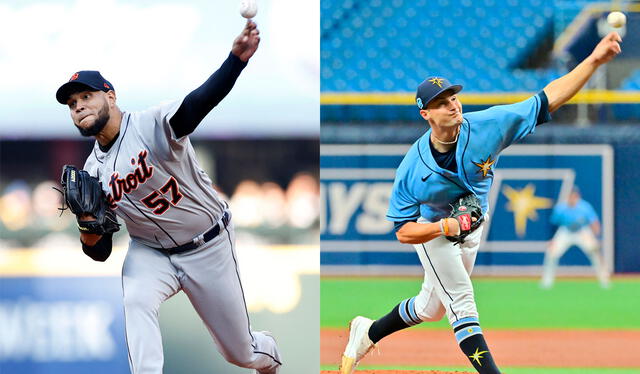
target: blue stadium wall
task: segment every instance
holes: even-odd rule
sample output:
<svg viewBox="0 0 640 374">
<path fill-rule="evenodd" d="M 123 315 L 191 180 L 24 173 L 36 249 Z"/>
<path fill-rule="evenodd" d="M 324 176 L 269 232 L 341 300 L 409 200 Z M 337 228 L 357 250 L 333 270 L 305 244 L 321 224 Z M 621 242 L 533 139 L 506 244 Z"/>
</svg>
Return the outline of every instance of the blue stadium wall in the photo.
<svg viewBox="0 0 640 374">
<path fill-rule="evenodd" d="M 603 224 L 603 251 L 611 270 L 616 273 L 640 272 L 640 257 L 637 250 L 638 235 L 636 228 L 640 206 L 638 182 L 640 175 L 640 163 L 635 161 L 640 151 L 640 133 L 635 126 L 600 125 L 587 128 L 548 125 L 539 128 L 536 134 L 526 139 L 526 144 L 512 146 L 500 159 L 492 193 L 492 219 L 478 257 L 476 272 L 487 274 L 539 274 L 546 242 L 550 239 L 555 229 L 549 222 L 550 207 L 563 197 L 574 183 L 580 187 L 585 198 L 593 204 Z M 425 130 L 418 125 L 403 124 L 377 126 L 368 124 L 322 123 L 321 174 L 323 223 L 321 232 L 322 246 L 321 262 L 323 274 L 404 274 L 421 272 L 419 262 L 411 246 L 397 243 L 391 224 L 384 219 L 395 169 L 409 145 Z M 519 191 L 532 186 L 536 196 L 546 200 L 548 208 L 537 210 L 535 219 L 528 219 L 526 230 L 517 232 L 512 213 L 506 209 L 505 185 Z M 593 274 L 586 257 L 576 248 L 572 248 L 560 261 L 564 274 Z"/>
</svg>

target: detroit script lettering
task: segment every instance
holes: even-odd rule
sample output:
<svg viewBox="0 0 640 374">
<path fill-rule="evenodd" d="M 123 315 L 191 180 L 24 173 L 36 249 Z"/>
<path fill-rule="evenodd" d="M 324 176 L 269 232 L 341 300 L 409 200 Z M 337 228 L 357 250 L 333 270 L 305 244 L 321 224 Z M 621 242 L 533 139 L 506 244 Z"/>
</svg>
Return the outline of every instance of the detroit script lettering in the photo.
<svg viewBox="0 0 640 374">
<path fill-rule="evenodd" d="M 142 184 L 152 177 L 154 168 L 153 166 L 147 164 L 146 157 L 147 159 L 148 154 L 147 150 L 143 150 L 138 154 L 137 167 L 133 172 L 129 173 L 123 178 L 118 178 L 120 173 L 116 172 L 112 173 L 109 183 L 111 191 L 107 197 L 107 201 L 110 208 L 115 209 L 118 201 L 122 200 L 123 194 L 127 194 L 137 189 Z"/>
</svg>

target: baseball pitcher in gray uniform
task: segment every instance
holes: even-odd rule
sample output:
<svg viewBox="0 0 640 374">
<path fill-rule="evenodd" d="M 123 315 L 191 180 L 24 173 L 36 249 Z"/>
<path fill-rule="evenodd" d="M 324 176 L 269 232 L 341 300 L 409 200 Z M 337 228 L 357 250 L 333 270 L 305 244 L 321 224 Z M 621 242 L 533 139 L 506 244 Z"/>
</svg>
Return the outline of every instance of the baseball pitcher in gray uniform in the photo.
<svg viewBox="0 0 640 374">
<path fill-rule="evenodd" d="M 221 199 L 212 186 L 212 182 L 199 165 L 188 136 L 208 113 L 229 93 L 239 75 L 257 49 L 260 39 L 256 24 L 249 19 L 240 35 L 234 40 L 231 52 L 220 68 L 200 86 L 181 100 L 139 112 L 121 111 L 117 105 L 115 87 L 97 71 L 78 71 L 56 92 L 57 101 L 68 106 L 73 122 L 83 136 L 95 136 L 96 143 L 84 166 L 85 171 L 100 181 L 109 206 L 125 223 L 131 239 L 122 272 L 126 337 L 131 371 L 135 374 L 160 374 L 163 367 L 163 349 L 158 317 L 160 304 L 181 290 L 185 292 L 210 332 L 219 350 L 226 360 L 238 366 L 255 369 L 260 374 L 277 373 L 282 364 L 276 343 L 270 333 L 252 331 L 247 311 L 237 263 L 233 222 L 226 202 Z M 101 235 L 80 233 L 83 251 L 95 261 L 105 261 L 111 253 L 112 234 Z"/>
</svg>

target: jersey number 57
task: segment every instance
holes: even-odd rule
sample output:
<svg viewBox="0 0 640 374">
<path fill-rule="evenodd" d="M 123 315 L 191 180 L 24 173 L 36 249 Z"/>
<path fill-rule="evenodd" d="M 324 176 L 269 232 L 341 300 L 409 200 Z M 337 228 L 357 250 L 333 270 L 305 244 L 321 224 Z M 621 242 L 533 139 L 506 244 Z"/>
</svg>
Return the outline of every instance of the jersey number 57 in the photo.
<svg viewBox="0 0 640 374">
<path fill-rule="evenodd" d="M 159 190 L 155 190 L 140 201 L 147 207 L 152 210 L 155 215 L 163 215 L 172 205 L 176 206 L 183 196 L 180 192 L 178 184 L 174 177 L 170 177 L 168 181 Z M 166 196 L 170 192 L 171 201 L 164 197 Z"/>
</svg>

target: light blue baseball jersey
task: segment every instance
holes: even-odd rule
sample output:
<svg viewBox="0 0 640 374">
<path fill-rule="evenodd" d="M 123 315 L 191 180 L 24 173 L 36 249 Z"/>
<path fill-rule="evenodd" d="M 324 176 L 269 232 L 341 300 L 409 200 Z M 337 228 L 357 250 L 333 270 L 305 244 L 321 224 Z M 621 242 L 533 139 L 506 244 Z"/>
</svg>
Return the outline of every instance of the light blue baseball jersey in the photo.
<svg viewBox="0 0 640 374">
<path fill-rule="evenodd" d="M 472 192 L 481 200 L 483 212 L 488 212 L 488 195 L 493 179 L 494 169 L 497 164 L 500 152 L 513 143 L 534 132 L 536 125 L 549 121 L 548 100 L 543 91 L 528 99 L 515 104 L 495 106 L 485 110 L 464 114 L 456 149 L 457 173 L 441 168 L 434 159 L 430 147 L 431 129 L 415 142 L 406 155 L 397 170 L 387 216 L 388 220 L 398 222 L 415 220 L 421 216 L 432 222 L 448 216 L 450 212 L 449 203 L 461 195 Z"/>
<path fill-rule="evenodd" d="M 580 199 L 573 208 L 564 202 L 559 203 L 554 207 L 551 219 L 551 222 L 556 225 L 565 227 L 571 231 L 575 232 L 592 223 L 598 220 L 598 217 L 593 207 L 589 203 L 584 200 Z"/>
</svg>

